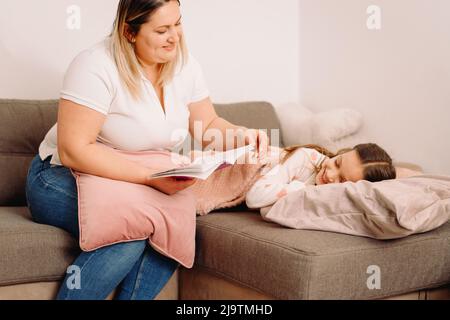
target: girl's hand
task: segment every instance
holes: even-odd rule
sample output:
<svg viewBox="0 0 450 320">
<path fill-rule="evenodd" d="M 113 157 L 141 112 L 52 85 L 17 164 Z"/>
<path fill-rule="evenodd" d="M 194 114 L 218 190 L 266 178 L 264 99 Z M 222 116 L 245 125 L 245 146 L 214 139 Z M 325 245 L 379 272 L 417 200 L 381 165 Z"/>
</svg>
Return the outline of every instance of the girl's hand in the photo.
<svg viewBox="0 0 450 320">
<path fill-rule="evenodd" d="M 146 184 L 147 185 L 155 189 L 168 195 L 172 195 L 177 193 L 190 187 L 196 183 L 197 179 L 192 178 L 180 177 L 168 177 L 164 178 L 152 179 L 149 178 Z"/>
</svg>

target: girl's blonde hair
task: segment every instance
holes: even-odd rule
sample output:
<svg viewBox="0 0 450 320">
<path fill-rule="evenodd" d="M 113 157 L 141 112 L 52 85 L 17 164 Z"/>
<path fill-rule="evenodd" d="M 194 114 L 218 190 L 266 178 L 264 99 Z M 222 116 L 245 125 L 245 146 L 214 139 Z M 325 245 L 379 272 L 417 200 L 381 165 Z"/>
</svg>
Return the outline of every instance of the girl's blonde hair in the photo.
<svg viewBox="0 0 450 320">
<path fill-rule="evenodd" d="M 342 149 L 335 153 L 331 152 L 325 148 L 314 144 L 306 145 L 298 145 L 284 148 L 285 153 L 281 163 L 285 163 L 295 152 L 297 150 L 301 148 L 306 148 L 313 149 L 326 156 L 329 158 L 333 158 L 339 155 L 352 151 L 356 151 L 360 159 L 363 166 L 363 179 L 371 182 L 375 182 L 384 180 L 395 179 L 396 177 L 396 170 L 392 159 L 384 149 L 373 143 L 368 143 L 366 144 L 361 144 L 357 145 L 353 148 L 348 148 Z M 320 171 L 322 166 L 313 166 L 317 174 Z"/>
<path fill-rule="evenodd" d="M 142 25 L 148 22 L 155 11 L 171 1 L 177 1 L 180 6 L 180 0 L 121 0 L 118 6 L 117 13 L 110 39 L 111 51 L 121 79 L 133 98 L 139 99 L 141 94 L 141 65 L 135 53 L 134 44 L 130 43 L 125 35 L 128 31 L 132 36 L 136 36 L 139 32 Z M 161 86 L 171 81 L 179 63 L 185 64 L 188 56 L 186 43 L 182 34 L 177 50 L 177 56 L 175 60 L 160 65 L 157 84 Z"/>
</svg>

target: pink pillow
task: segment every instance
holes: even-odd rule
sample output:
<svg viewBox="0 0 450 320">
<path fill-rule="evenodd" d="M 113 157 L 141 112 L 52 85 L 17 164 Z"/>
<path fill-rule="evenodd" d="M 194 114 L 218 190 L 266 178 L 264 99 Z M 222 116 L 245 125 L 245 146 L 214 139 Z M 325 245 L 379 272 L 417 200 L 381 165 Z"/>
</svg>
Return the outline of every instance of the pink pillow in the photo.
<svg viewBox="0 0 450 320">
<path fill-rule="evenodd" d="M 196 207 L 194 197 L 188 189 L 174 195 L 169 196 L 148 186 L 109 179 L 78 172 L 71 170 L 76 179 L 78 190 L 78 206 L 80 237 L 79 241 L 81 249 L 85 251 L 92 251 L 113 244 L 132 241 L 148 239 L 151 246 L 159 252 L 175 260 L 190 269 L 193 265 L 195 252 Z M 129 152 L 114 149 L 98 144 L 114 151 L 119 155 L 145 166 L 154 168 L 171 166 L 175 167 L 182 163 L 186 158 L 164 151 Z"/>
</svg>

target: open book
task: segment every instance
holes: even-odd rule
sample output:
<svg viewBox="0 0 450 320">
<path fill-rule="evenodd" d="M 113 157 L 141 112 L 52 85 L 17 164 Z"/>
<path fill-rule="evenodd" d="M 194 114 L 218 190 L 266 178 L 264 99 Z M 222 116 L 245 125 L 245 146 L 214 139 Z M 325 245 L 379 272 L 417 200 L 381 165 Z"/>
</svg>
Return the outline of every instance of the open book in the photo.
<svg viewBox="0 0 450 320">
<path fill-rule="evenodd" d="M 235 164 L 238 159 L 247 153 L 254 150 L 254 146 L 249 145 L 240 148 L 231 150 L 224 152 L 219 152 L 217 151 L 210 155 L 201 156 L 196 159 L 189 165 L 178 168 L 171 169 L 166 171 L 154 174 L 150 177 L 154 178 L 175 177 L 180 177 L 195 178 L 205 180 L 215 171 Z"/>
</svg>

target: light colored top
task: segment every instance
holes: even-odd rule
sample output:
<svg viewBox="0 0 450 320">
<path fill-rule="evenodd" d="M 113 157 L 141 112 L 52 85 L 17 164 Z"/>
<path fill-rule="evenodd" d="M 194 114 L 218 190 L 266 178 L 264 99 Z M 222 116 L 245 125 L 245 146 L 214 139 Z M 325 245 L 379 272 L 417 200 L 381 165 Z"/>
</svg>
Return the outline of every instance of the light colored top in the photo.
<svg viewBox="0 0 450 320">
<path fill-rule="evenodd" d="M 106 120 L 96 141 L 114 148 L 127 151 L 172 150 L 182 145 L 189 133 L 189 104 L 203 100 L 210 95 L 206 85 L 201 68 L 197 61 L 190 55 L 184 67 L 180 66 L 171 82 L 164 86 L 164 92 L 165 112 L 163 109 L 153 85 L 141 72 L 142 84 L 142 97 L 140 101 L 134 100 L 121 80 L 115 63 L 109 49 L 109 38 L 93 47 L 80 53 L 72 62 L 65 76 L 60 98 L 68 100 L 92 109 L 106 116 Z M 52 154 L 51 165 L 61 165 L 57 149 L 57 124 L 47 134 L 39 149 L 39 154 L 42 160 Z"/>
<path fill-rule="evenodd" d="M 271 157 L 279 161 L 274 161 L 266 167 L 261 176 L 252 187 L 246 195 L 246 203 L 249 208 L 260 209 L 262 215 L 266 214 L 277 200 L 292 192 L 297 191 L 309 185 L 315 185 L 316 174 L 315 167 L 320 167 L 327 158 L 326 156 L 313 149 L 305 148 L 299 148 L 294 153 L 285 163 L 281 164 L 279 159 L 283 157 Z"/>
</svg>

